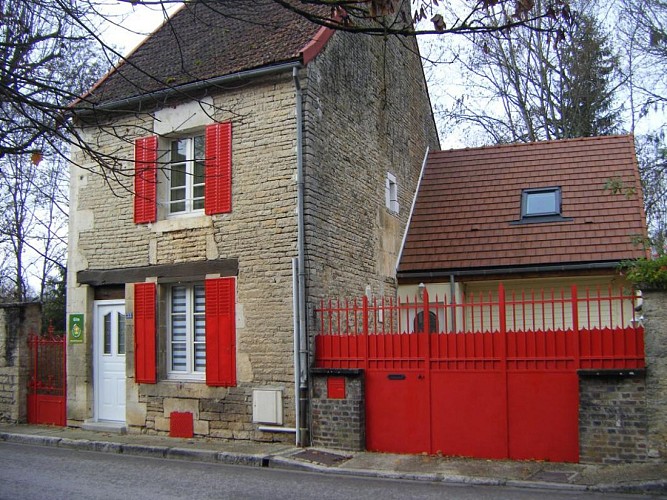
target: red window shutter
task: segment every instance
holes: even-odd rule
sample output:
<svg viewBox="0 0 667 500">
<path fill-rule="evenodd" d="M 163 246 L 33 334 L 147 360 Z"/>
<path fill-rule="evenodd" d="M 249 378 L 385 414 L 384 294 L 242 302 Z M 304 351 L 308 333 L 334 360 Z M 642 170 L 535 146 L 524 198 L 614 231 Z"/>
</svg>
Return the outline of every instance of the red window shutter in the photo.
<svg viewBox="0 0 667 500">
<path fill-rule="evenodd" d="M 134 184 L 135 188 L 134 203 L 134 222 L 137 224 L 155 222 L 157 217 L 157 136 L 151 136 L 135 140 L 135 163 Z"/>
<path fill-rule="evenodd" d="M 221 386 L 228 387 L 236 385 L 236 367 L 235 360 L 236 356 L 235 307 L 235 278 L 218 278 L 205 280 L 205 301 L 206 341 L 206 383 L 210 386 Z"/>
<path fill-rule="evenodd" d="M 135 354 L 135 377 L 137 383 L 155 384 L 157 380 L 156 353 L 156 283 L 135 283 L 134 288 L 134 322 Z"/>
<path fill-rule="evenodd" d="M 205 211 L 207 215 L 231 212 L 231 149 L 232 127 L 230 122 L 208 125 L 205 134 L 205 203 Z"/>
</svg>

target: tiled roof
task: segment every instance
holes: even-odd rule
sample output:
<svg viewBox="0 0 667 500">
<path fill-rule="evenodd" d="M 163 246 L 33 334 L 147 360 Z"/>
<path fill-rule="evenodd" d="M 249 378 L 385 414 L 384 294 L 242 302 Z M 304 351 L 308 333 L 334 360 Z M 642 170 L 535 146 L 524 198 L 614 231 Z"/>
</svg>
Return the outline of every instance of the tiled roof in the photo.
<svg viewBox="0 0 667 500">
<path fill-rule="evenodd" d="M 399 272 L 475 270 L 508 267 L 601 263 L 640 257 L 646 255 L 633 241 L 634 236 L 646 234 L 641 192 L 632 136 L 609 136 L 596 138 L 588 138 L 433 152 L 429 155 L 400 261 Z M 571 220 L 537 223 L 515 223 L 521 219 L 521 197 L 523 188 L 561 187 L 562 217 Z M 621 179 L 625 187 L 635 191 L 629 195 L 613 194 L 604 187 L 609 179 Z"/>
<path fill-rule="evenodd" d="M 169 88 L 270 65 L 297 60 L 306 46 L 313 41 L 321 27 L 289 11 L 272 0 L 230 0 L 210 2 L 205 0 L 187 3 L 164 24 L 143 42 L 127 59 L 95 86 L 85 99 L 88 103 L 98 104 L 132 97 Z"/>
</svg>

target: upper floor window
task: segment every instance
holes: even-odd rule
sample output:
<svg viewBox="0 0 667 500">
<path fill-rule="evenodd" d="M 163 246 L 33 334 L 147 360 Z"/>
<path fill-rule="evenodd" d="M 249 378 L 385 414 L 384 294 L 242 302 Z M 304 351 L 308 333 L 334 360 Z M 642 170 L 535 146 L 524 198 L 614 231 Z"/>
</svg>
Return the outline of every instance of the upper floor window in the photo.
<svg viewBox="0 0 667 500">
<path fill-rule="evenodd" d="M 521 214 L 522 218 L 530 217 L 555 216 L 561 215 L 561 191 L 559 187 L 552 187 L 550 188 L 528 189 L 523 190 L 522 197 Z"/>
<path fill-rule="evenodd" d="M 153 136 L 138 138 L 135 142 L 134 205 L 134 223 L 139 224 L 152 223 L 167 216 L 193 213 L 197 214 L 204 213 L 208 215 L 230 213 L 232 208 L 232 124 L 228 122 L 211 124 L 205 128 L 203 134 L 170 139 Z M 164 168 L 160 168 L 161 173 L 158 177 L 158 162 Z M 158 200 L 160 207 L 158 212 Z"/>
<path fill-rule="evenodd" d="M 205 142 L 204 135 L 171 140 L 169 166 L 167 174 L 169 180 L 168 203 L 170 215 L 187 213 L 204 210 L 205 163 Z"/>
<path fill-rule="evenodd" d="M 385 188 L 385 196 L 386 208 L 395 213 L 399 213 L 398 192 L 398 188 L 396 178 L 393 174 L 387 173 Z"/>
</svg>

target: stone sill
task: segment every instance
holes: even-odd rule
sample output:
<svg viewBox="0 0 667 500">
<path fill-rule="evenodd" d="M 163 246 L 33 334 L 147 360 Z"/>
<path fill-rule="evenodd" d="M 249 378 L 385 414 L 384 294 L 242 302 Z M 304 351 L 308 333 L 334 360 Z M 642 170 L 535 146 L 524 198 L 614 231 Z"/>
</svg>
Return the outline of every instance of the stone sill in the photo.
<svg viewBox="0 0 667 500">
<path fill-rule="evenodd" d="M 194 229 L 198 229 L 212 227 L 212 216 L 203 215 L 202 216 L 184 217 L 160 220 L 154 223 L 150 227 L 151 231 L 155 233 L 165 233 L 183 230 Z"/>
</svg>

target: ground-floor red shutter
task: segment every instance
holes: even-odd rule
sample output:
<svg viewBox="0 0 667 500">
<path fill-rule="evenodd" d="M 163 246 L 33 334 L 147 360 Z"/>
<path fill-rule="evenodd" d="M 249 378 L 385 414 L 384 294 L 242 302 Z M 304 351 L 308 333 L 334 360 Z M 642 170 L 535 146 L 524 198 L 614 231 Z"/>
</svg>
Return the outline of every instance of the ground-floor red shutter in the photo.
<svg viewBox="0 0 667 500">
<path fill-rule="evenodd" d="M 221 386 L 228 387 L 236 385 L 236 365 L 235 361 L 236 345 L 235 318 L 235 278 L 218 278 L 205 280 L 205 302 L 206 340 L 206 383 L 210 386 Z"/>
<path fill-rule="evenodd" d="M 155 384 L 157 380 L 156 353 L 156 283 L 136 283 L 134 287 L 134 318 L 135 378 L 137 383 Z"/>
<path fill-rule="evenodd" d="M 134 184 L 135 188 L 134 199 L 134 220 L 135 224 L 156 222 L 157 216 L 157 147 L 158 143 L 157 136 L 152 136 L 148 137 L 140 138 L 135 141 L 135 161 Z"/>
<path fill-rule="evenodd" d="M 230 121 L 207 126 L 205 133 L 205 201 L 205 211 L 207 215 L 231 212 L 231 166 L 232 160 L 231 151 L 232 129 Z"/>
</svg>

